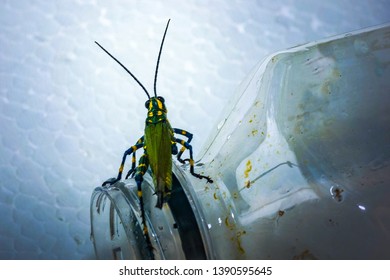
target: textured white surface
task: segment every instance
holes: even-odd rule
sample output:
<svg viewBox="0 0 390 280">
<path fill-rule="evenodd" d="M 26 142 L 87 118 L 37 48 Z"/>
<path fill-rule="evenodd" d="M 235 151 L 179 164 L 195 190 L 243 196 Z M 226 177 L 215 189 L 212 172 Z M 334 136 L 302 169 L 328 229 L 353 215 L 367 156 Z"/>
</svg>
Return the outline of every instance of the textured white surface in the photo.
<svg viewBox="0 0 390 280">
<path fill-rule="evenodd" d="M 0 211 L 0 259 L 75 259 L 94 258 L 92 245 L 89 239 L 89 200 L 93 188 L 109 177 L 115 176 L 123 152 L 141 136 L 146 112 L 144 107 L 145 95 L 133 80 L 114 62 L 94 44 L 94 39 L 100 43 L 132 70 L 148 89 L 152 91 L 155 62 L 166 21 L 172 19 L 163 52 L 158 79 L 158 93 L 165 97 L 171 125 L 189 130 L 195 135 L 193 142 L 195 153 L 199 151 L 227 101 L 239 83 L 256 63 L 270 53 L 298 44 L 390 21 L 390 1 L 280 1 L 166 1 L 159 3 L 155 1 L 11 1 L 2 0 L 0 11 Z"/>
</svg>

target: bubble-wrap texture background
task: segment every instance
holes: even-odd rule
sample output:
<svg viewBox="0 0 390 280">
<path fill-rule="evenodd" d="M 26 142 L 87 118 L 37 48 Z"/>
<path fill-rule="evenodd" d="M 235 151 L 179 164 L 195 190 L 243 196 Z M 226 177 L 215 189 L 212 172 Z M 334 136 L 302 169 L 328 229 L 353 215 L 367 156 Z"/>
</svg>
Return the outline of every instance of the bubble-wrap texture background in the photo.
<svg viewBox="0 0 390 280">
<path fill-rule="evenodd" d="M 173 126 L 187 129 L 195 134 L 193 144 L 195 151 L 199 150 L 216 122 L 221 111 L 240 82 L 256 63 L 272 52 L 310 41 L 390 21 L 390 1 L 379 0 L 289 1 L 276 0 L 218 1 L 114 1 L 92 0 L 46 1 L 0 0 L 0 214 L 0 259 L 94 259 L 93 247 L 90 240 L 89 201 L 92 190 L 104 180 L 115 175 L 123 152 L 142 135 L 146 111 L 144 107 L 146 96 L 134 81 L 114 62 L 93 43 L 97 40 L 133 71 L 148 89 L 152 92 L 155 63 L 161 38 L 168 18 L 172 19 L 161 61 L 158 83 L 158 93 L 165 97 L 169 112 L 168 116 Z"/>
</svg>

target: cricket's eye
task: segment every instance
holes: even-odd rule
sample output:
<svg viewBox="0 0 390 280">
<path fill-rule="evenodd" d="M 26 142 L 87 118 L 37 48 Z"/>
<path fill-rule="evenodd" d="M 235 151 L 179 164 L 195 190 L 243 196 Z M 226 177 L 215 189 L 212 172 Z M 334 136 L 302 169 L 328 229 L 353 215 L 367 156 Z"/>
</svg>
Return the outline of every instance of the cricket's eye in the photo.
<svg viewBox="0 0 390 280">
<path fill-rule="evenodd" d="M 163 103 L 165 103 L 165 99 L 163 97 L 159 96 L 160 97 L 156 97 Z"/>
<path fill-rule="evenodd" d="M 145 103 L 145 106 L 148 110 L 149 108 L 150 100 L 147 100 Z"/>
</svg>

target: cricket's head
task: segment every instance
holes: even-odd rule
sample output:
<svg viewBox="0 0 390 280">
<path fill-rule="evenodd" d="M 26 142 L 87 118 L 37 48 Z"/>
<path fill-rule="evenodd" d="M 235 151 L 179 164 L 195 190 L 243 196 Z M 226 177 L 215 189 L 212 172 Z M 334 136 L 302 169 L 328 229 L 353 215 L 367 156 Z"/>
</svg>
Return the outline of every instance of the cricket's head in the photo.
<svg viewBox="0 0 390 280">
<path fill-rule="evenodd" d="M 157 112 L 157 114 L 166 114 L 167 112 L 167 110 L 165 104 L 165 100 L 162 96 L 158 96 L 156 97 L 152 97 L 145 102 L 145 106 L 148 110 L 149 115 L 150 113 L 154 114 L 154 112 Z M 158 113 L 159 112 L 161 113 Z"/>
<path fill-rule="evenodd" d="M 155 97 L 152 97 L 146 101 L 145 106 L 148 110 L 146 121 L 146 123 L 149 123 L 156 124 L 167 120 L 167 110 L 165 106 L 165 101 L 163 97 L 159 96 Z"/>
</svg>

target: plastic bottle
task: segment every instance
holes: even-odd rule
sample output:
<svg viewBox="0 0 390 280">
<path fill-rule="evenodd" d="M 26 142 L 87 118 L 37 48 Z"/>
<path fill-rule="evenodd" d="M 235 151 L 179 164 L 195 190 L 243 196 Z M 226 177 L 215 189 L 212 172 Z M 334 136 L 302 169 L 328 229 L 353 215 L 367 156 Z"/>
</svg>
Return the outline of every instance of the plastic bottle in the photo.
<svg viewBox="0 0 390 280">
<path fill-rule="evenodd" d="M 190 175 L 186 166 L 174 165 L 174 189 L 171 199 L 161 210 L 155 207 L 151 176 L 145 175 L 144 188 L 148 221 L 156 258 L 167 259 L 390 259 L 390 196 L 389 181 L 390 145 L 390 24 L 375 27 L 300 46 L 271 55 L 256 67 L 240 86 L 199 156 L 200 160 L 196 171 L 211 176 L 215 183 L 209 184 Z M 119 258 L 134 259 L 145 258 L 145 244 L 140 226 L 139 210 L 134 180 L 126 180 L 108 188 L 96 187 L 91 200 L 91 233 L 97 257 L 103 259 Z"/>
</svg>

